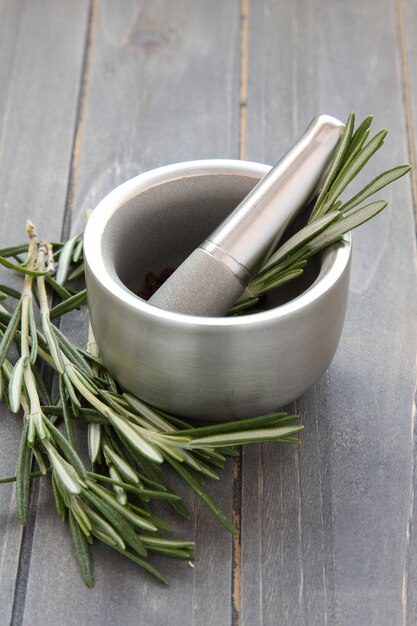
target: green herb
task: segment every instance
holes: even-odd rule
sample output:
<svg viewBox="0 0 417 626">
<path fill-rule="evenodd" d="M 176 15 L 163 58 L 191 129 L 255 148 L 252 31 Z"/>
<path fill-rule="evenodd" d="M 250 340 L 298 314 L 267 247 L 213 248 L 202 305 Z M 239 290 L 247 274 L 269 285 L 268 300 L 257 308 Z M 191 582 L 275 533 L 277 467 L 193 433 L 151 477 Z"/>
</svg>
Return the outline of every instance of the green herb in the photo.
<svg viewBox="0 0 417 626">
<path fill-rule="evenodd" d="M 120 389 L 102 362 L 90 327 L 86 351 L 73 345 L 52 321 L 85 303 L 86 290 L 74 291 L 67 285 L 84 273 L 82 233 L 61 243 L 38 242 L 34 226 L 27 222 L 28 243 L 0 249 L 0 264 L 24 275 L 22 292 L 5 285 L 0 286 L 1 295 L 17 301 L 12 314 L 0 304 L 0 395 L 13 413 L 22 411 L 23 423 L 15 476 L 0 478 L 0 483 L 16 482 L 16 509 L 20 523 L 27 524 L 31 479 L 42 478 L 50 481 L 58 514 L 63 521 L 68 520 L 81 575 L 87 586 L 93 586 L 90 546 L 96 538 L 133 561 L 166 585 L 166 579 L 146 560 L 152 552 L 173 558 L 193 559 L 194 542 L 174 539 L 160 533 L 169 531 L 169 524 L 152 513 L 152 500 L 163 500 L 185 519 L 190 513 L 166 481 L 165 470 L 167 464 L 191 487 L 228 531 L 236 532 L 231 522 L 214 501 L 204 484 L 206 478 L 217 480 L 228 456 L 235 456 L 233 446 L 263 441 L 298 442 L 298 416 L 276 412 L 246 420 L 196 427 L 147 405 L 139 398 Z M 385 140 L 386 130 L 367 141 L 372 118 L 366 118 L 355 131 L 352 113 L 348 120 L 326 179 L 314 205 L 308 224 L 287 241 L 267 260 L 234 309 L 238 313 L 258 302 L 261 295 L 301 275 L 310 257 L 342 238 L 345 233 L 370 219 L 387 205 L 382 200 L 357 208 L 367 198 L 409 171 L 409 165 L 398 166 L 381 174 L 345 203 L 338 197 Z M 78 454 L 73 427 L 77 420 L 86 431 L 90 469 Z M 44 363 L 54 368 L 58 381 L 58 396 L 52 400 L 42 376 Z M 19 350 L 14 366 L 8 356 L 14 344 Z M 39 310 L 41 328 L 37 327 L 35 310 Z M 55 301 L 51 309 L 47 288 Z M 63 430 L 57 428 L 56 424 L 62 418 Z M 31 471 L 34 460 L 39 470 Z M 158 286 L 152 277 L 152 289 Z"/>
<path fill-rule="evenodd" d="M 343 201 L 340 196 L 363 168 L 369 160 L 383 145 L 387 133 L 384 129 L 367 141 L 373 116 L 368 116 L 354 131 L 355 115 L 350 113 L 327 175 L 320 192 L 315 202 L 307 224 L 292 237 L 284 243 L 266 260 L 233 308 L 232 313 L 239 314 L 246 309 L 257 304 L 262 295 L 299 277 L 303 274 L 309 258 L 335 242 L 341 240 L 346 233 L 356 228 L 376 215 L 387 206 L 387 202 L 380 200 L 364 206 L 349 214 L 349 212 L 369 197 L 410 171 L 411 166 L 407 164 L 396 166 L 380 174 L 349 200 Z"/>
<path fill-rule="evenodd" d="M 85 297 L 85 290 L 69 296 L 61 292 L 62 302 L 50 309 L 47 291 L 48 277 L 56 262 L 51 247 L 44 242 L 38 243 L 33 225 L 28 223 L 29 244 L 23 289 L 12 316 L 2 307 L 0 311 L 0 331 L 1 379 L 7 382 L 9 406 L 14 413 L 23 408 L 23 428 L 16 477 L 10 477 L 1 482 L 16 480 L 18 517 L 23 525 L 27 520 L 30 480 L 39 474 L 31 472 L 32 458 L 36 459 L 43 472 L 51 481 L 57 510 L 63 521 L 68 517 L 75 550 L 83 580 L 90 587 L 93 583 L 91 563 L 89 552 L 93 537 L 117 549 L 163 581 L 162 576 L 144 560 L 151 550 L 171 557 L 192 559 L 194 543 L 158 537 L 159 529 L 168 530 L 168 525 L 152 514 L 148 505 L 154 500 L 164 500 L 182 515 L 187 514 L 179 497 L 168 487 L 162 472 L 164 458 L 208 505 L 212 512 L 229 531 L 234 531 L 232 524 L 215 503 L 203 485 L 201 477 L 219 478 L 212 468 L 223 464 L 226 457 L 214 449 L 220 442 L 207 442 L 202 435 L 221 433 L 221 446 L 235 445 L 234 437 L 242 438 L 240 431 L 250 432 L 252 440 L 287 439 L 289 434 L 294 434 L 302 428 L 284 413 L 225 425 L 216 430 L 193 429 L 190 425 L 161 414 L 131 394 L 122 394 L 101 362 L 91 329 L 86 353 L 72 345 L 51 321 L 52 316 L 65 314 L 80 304 Z M 88 421 L 89 461 L 101 471 L 88 472 L 76 449 L 72 425 L 73 420 Z M 51 404 L 38 369 L 43 360 L 57 372 L 59 393 L 55 404 Z M 13 367 L 8 359 L 8 350 L 17 340 L 21 354 Z M 34 312 L 35 306 L 39 306 L 42 331 L 36 328 Z M 154 533 L 154 538 L 142 541 L 136 529 Z M 69 249 L 63 245 L 61 257 L 68 267 Z M 62 416 L 66 433 L 58 429 L 53 422 Z"/>
</svg>

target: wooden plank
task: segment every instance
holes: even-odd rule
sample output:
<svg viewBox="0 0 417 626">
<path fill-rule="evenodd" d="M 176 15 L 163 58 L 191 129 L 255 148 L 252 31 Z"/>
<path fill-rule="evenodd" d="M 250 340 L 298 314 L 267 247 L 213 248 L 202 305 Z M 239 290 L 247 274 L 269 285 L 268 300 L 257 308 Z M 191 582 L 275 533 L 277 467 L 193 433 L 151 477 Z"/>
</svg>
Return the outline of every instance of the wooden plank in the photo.
<svg viewBox="0 0 417 626">
<path fill-rule="evenodd" d="M 115 3 L 108 0 L 100 3 L 92 53 L 92 63 L 86 83 L 86 105 L 81 125 L 79 161 L 74 162 L 77 182 L 73 228 L 77 232 L 85 223 L 85 209 L 90 209 L 114 186 L 132 176 L 156 166 L 188 159 L 225 156 L 236 157 L 238 153 L 238 71 L 239 2 L 222 3 L 214 10 L 210 2 L 172 3 L 167 0 L 144 4 L 135 2 Z M 54 512 L 49 490 L 41 489 L 42 510 L 37 519 L 24 622 L 28 624 L 124 624 L 180 624 L 206 623 L 222 625 L 230 621 L 231 539 L 207 510 L 190 492 L 177 483 L 193 513 L 192 520 L 188 524 L 171 516 L 174 535 L 194 538 L 197 542 L 197 558 L 195 568 L 191 569 L 187 563 L 158 559 L 152 560 L 170 579 L 170 588 L 165 590 L 135 565 L 103 546 L 94 548 L 95 584 L 93 591 L 86 589 L 81 581 L 71 549 L 69 536 Z M 220 484 L 209 484 L 210 491 L 230 516 L 233 479 L 230 463 Z M 64 328 L 75 340 L 84 341 L 85 319 L 74 315 L 65 320 Z"/>
<path fill-rule="evenodd" d="M 41 0 L 36 1 L 0 2 L 0 90 L 2 94 L 0 101 L 0 211 L 2 219 L 0 229 L 0 245 L 23 242 L 25 238 L 25 220 L 30 217 L 44 233 L 47 228 L 51 237 L 59 239 L 65 202 L 81 65 L 86 18 L 86 2 L 78 0 L 72 4 Z M 14 486 L 0 486 L 0 572 L 1 624 L 9 624 L 12 616 L 13 602 L 17 611 L 21 610 L 26 587 L 27 569 L 30 557 L 31 529 L 25 531 L 27 540 L 22 549 L 17 596 L 15 592 L 22 533 L 14 511 Z M 16 455 L 21 429 L 21 417 L 7 413 L 1 405 L 0 476 L 15 474 Z M 0 272 L 0 282 L 6 279 L 5 272 Z M 22 282 L 16 277 L 16 286 Z"/>
<path fill-rule="evenodd" d="M 402 624 L 412 461 L 412 429 L 415 375 L 416 264 L 410 182 L 401 182 L 383 195 L 390 201 L 390 209 L 356 233 L 349 307 L 343 336 L 334 362 L 323 379 L 291 408 L 300 411 L 305 428 L 302 446 L 283 449 L 265 445 L 243 452 L 241 624 L 283 624 L 393 625 Z M 394 7 L 389 1 L 360 3 L 250 2 L 249 24 L 248 158 L 273 163 L 303 130 L 312 116 L 322 111 L 343 118 L 353 109 L 361 116 L 374 112 L 377 127 L 386 126 L 391 131 L 387 147 L 368 170 L 367 176 L 383 168 L 408 160 L 402 92 L 402 78 Z"/>
<path fill-rule="evenodd" d="M 414 210 L 417 223 L 417 75 L 417 6 L 415 2 L 396 0 L 399 44 L 401 48 L 402 55 L 401 59 L 402 63 L 403 86 L 407 123 L 407 132 L 409 156 L 413 169 L 413 196 Z M 415 410 L 414 404 L 413 413 L 414 422 L 411 426 L 413 430 L 414 449 L 412 482 L 410 486 L 410 501 L 409 514 L 406 533 L 406 560 L 403 583 L 403 624 L 411 626 L 417 622 L 417 535 L 416 529 L 417 509 L 417 462 Z"/>
</svg>

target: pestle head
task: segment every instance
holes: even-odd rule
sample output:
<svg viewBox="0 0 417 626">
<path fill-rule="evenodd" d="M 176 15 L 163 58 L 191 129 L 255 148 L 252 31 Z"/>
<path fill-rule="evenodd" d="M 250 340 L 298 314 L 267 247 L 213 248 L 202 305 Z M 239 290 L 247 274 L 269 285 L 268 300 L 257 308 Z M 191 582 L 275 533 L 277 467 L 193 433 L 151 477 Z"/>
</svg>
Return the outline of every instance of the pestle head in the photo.
<svg viewBox="0 0 417 626">
<path fill-rule="evenodd" d="M 274 249 L 288 225 L 315 192 L 330 164 L 337 144 L 344 127 L 343 123 L 330 116 L 322 115 L 313 119 L 303 135 L 290 150 L 253 189 L 239 205 L 222 223 L 180 266 L 149 300 L 150 304 L 166 310 L 201 316 L 224 316 L 228 313 L 258 268 Z"/>
<path fill-rule="evenodd" d="M 150 299 L 150 303 L 160 308 L 186 314 L 201 316 L 226 316 L 242 292 L 244 287 L 241 281 L 225 264 L 218 260 L 201 248 L 197 248 L 192 253 L 171 276 L 168 280 L 164 282 Z"/>
</svg>

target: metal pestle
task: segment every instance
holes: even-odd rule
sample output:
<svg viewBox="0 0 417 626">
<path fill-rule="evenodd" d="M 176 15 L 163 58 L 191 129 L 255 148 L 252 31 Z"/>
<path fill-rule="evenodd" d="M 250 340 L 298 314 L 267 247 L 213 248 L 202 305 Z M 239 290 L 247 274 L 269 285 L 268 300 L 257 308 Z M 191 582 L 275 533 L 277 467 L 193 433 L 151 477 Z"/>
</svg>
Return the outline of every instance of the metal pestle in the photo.
<svg viewBox="0 0 417 626">
<path fill-rule="evenodd" d="M 314 118 L 303 135 L 289 151 L 254 188 L 237 207 L 178 268 L 150 299 L 148 303 L 165 310 L 199 316 L 226 316 L 260 265 L 276 246 L 287 226 L 316 190 L 331 161 L 336 146 L 344 127 L 343 123 L 331 116 L 321 115 Z"/>
</svg>

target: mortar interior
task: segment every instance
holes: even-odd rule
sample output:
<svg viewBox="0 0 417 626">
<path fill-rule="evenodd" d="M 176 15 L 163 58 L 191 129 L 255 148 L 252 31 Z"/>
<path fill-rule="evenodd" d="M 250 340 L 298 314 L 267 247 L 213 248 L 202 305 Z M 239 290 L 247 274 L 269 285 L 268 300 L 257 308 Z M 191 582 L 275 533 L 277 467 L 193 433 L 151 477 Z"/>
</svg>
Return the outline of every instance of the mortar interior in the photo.
<svg viewBox="0 0 417 626">
<path fill-rule="evenodd" d="M 113 214 L 106 227 L 102 241 L 104 256 L 110 272 L 116 275 L 127 288 L 135 294 L 146 289 L 146 275 L 150 270 L 158 274 L 166 267 L 177 268 L 181 263 L 243 199 L 258 181 L 255 177 L 233 174 L 208 174 L 204 173 L 164 182 L 146 189 Z M 302 277 L 276 290 L 263 299 L 261 305 L 263 310 L 274 308 L 298 296 L 313 283 L 319 274 L 320 258 L 312 258 Z M 301 214 L 290 230 L 288 236 L 305 222 L 306 217 Z"/>
</svg>

